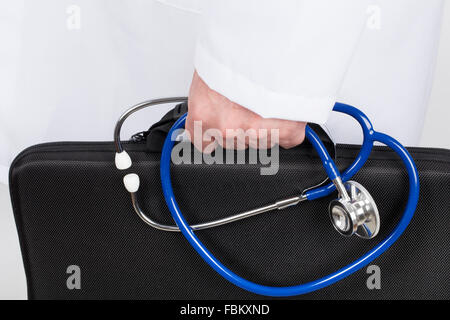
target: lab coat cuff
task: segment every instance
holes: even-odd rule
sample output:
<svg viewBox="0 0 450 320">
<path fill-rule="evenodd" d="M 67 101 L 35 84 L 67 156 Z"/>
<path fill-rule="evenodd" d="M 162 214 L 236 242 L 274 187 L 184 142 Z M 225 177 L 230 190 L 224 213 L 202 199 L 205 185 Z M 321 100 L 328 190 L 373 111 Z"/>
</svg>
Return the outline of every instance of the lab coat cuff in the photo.
<svg viewBox="0 0 450 320">
<path fill-rule="evenodd" d="M 326 122 L 337 98 L 330 96 L 318 97 L 310 97 L 301 94 L 301 90 L 296 94 L 281 93 L 262 86 L 239 74 L 216 60 L 201 44 L 197 44 L 195 58 L 195 67 L 198 74 L 209 87 L 236 103 L 239 104 L 265 118 L 273 118 L 322 124 Z"/>
</svg>

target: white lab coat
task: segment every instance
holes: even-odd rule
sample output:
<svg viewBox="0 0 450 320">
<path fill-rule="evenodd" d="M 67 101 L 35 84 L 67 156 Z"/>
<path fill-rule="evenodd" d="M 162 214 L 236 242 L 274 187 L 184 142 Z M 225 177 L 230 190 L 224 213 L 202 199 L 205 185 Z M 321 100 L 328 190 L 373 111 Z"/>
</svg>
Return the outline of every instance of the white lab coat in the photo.
<svg viewBox="0 0 450 320">
<path fill-rule="evenodd" d="M 69 140 L 111 140 L 115 120 L 130 105 L 150 98 L 187 94 L 194 67 L 209 86 L 262 116 L 325 123 L 337 142 L 360 143 L 360 130 L 351 120 L 329 113 L 335 101 L 353 104 L 368 114 L 377 129 L 393 135 L 406 145 L 416 145 L 420 136 L 431 86 L 440 28 L 443 0 L 261 0 L 126 0 L 76 0 L 9 0 L 0 3 L 0 88 L 0 181 L 7 182 L 8 165 L 21 149 L 38 142 Z M 124 129 L 124 137 L 148 127 L 167 110 L 168 106 L 146 111 L 131 120 Z"/>
</svg>

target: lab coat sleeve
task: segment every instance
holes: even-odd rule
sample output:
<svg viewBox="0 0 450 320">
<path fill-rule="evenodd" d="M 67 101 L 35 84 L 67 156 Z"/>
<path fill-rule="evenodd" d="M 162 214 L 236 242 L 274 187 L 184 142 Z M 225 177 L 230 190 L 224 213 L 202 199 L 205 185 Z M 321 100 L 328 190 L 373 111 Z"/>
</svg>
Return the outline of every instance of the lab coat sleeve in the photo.
<svg viewBox="0 0 450 320">
<path fill-rule="evenodd" d="M 282 1 L 268 0 L 209 0 L 203 2 L 201 9 L 201 26 L 196 46 L 195 67 L 200 77 L 214 90 L 265 118 L 275 118 L 311 122 L 324 124 L 336 100 L 337 95 L 365 24 L 368 1 L 362 0 L 286 0 Z"/>
</svg>

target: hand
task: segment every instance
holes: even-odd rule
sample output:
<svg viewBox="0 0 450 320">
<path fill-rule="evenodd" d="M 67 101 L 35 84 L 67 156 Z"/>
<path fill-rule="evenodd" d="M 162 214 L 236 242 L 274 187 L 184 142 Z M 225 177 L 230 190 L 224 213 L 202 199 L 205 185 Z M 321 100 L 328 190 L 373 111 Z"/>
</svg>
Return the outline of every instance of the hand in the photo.
<svg viewBox="0 0 450 320">
<path fill-rule="evenodd" d="M 212 152 L 214 148 L 210 148 L 212 138 L 224 148 L 229 148 L 240 149 L 249 147 L 256 148 L 262 148 L 271 147 L 278 142 L 280 146 L 287 149 L 294 147 L 302 143 L 305 136 L 305 122 L 275 119 L 266 119 L 238 104 L 231 101 L 217 92 L 209 88 L 195 71 L 190 89 L 188 103 L 188 114 L 186 122 L 186 130 L 190 133 L 190 137 L 196 148 L 204 152 Z M 195 134 L 199 132 L 194 129 L 194 122 L 201 121 L 202 127 L 202 137 L 196 137 Z M 230 133 L 229 129 L 241 129 L 248 134 L 244 137 L 237 136 Z M 204 132 L 209 129 L 217 129 L 221 134 L 221 138 L 213 137 Z M 273 133 L 272 135 L 272 129 L 279 129 L 279 142 Z M 262 131 L 259 129 L 267 129 L 267 135 Z"/>
</svg>

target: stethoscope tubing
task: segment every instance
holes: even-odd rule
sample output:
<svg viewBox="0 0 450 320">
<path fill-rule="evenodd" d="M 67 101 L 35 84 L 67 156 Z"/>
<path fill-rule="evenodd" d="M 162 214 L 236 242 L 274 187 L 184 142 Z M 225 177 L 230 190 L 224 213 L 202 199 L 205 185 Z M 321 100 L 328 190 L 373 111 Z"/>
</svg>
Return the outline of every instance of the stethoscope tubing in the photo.
<svg viewBox="0 0 450 320">
<path fill-rule="evenodd" d="M 336 103 L 333 109 L 333 111 L 346 114 L 351 116 L 359 123 L 363 133 L 363 143 L 359 152 L 352 164 L 340 175 L 343 182 L 350 180 L 363 166 L 369 157 L 375 141 L 374 130 L 372 124 L 366 115 L 356 108 L 342 103 Z M 328 175 L 330 170 L 337 170 L 331 157 L 325 155 L 327 151 L 320 140 L 311 128 L 307 125 L 305 132 L 306 137 L 312 144 L 318 153 L 327 172 Z M 328 196 L 335 191 L 335 186 L 331 181 L 329 184 L 319 188 L 315 188 L 306 192 L 307 200 L 313 200 Z M 323 158 L 328 158 L 332 161 L 324 162 Z M 334 165 L 334 167 L 327 170 L 327 166 L 331 166 Z"/>
<path fill-rule="evenodd" d="M 171 151 L 175 143 L 171 138 L 174 131 L 185 126 L 186 115 L 182 116 L 173 126 L 168 134 L 163 147 L 160 164 L 161 183 L 166 203 L 176 224 L 180 229 L 183 235 L 208 265 L 223 277 L 238 287 L 257 294 L 275 297 L 284 297 L 305 294 L 328 286 L 352 274 L 370 263 L 384 252 L 400 237 L 407 227 L 413 216 L 419 199 L 419 179 L 417 169 L 412 158 L 406 149 L 395 139 L 385 134 L 374 131 L 370 122 L 364 114 L 357 109 L 347 105 L 336 103 L 334 110 L 340 112 L 346 113 L 354 117 L 360 124 L 364 133 L 364 141 L 360 152 L 353 163 L 341 174 L 344 181 L 349 179 L 362 167 L 369 156 L 375 140 L 388 146 L 399 155 L 404 164 L 409 176 L 409 197 L 402 218 L 394 229 L 385 239 L 364 255 L 348 265 L 322 278 L 303 284 L 284 287 L 275 287 L 258 284 L 243 278 L 233 272 L 219 261 L 204 245 L 195 234 L 184 217 L 176 201 L 172 186 L 170 173 Z M 335 190 L 333 183 L 329 185 L 308 191 L 307 196 L 308 200 L 313 200 L 326 196 Z M 318 152 L 322 161 L 328 161 L 329 155 L 325 154 L 315 143 L 323 145 L 319 140 L 314 142 L 314 138 L 307 128 L 306 135 Z M 339 174 L 334 163 L 323 163 L 329 175 Z"/>
</svg>

